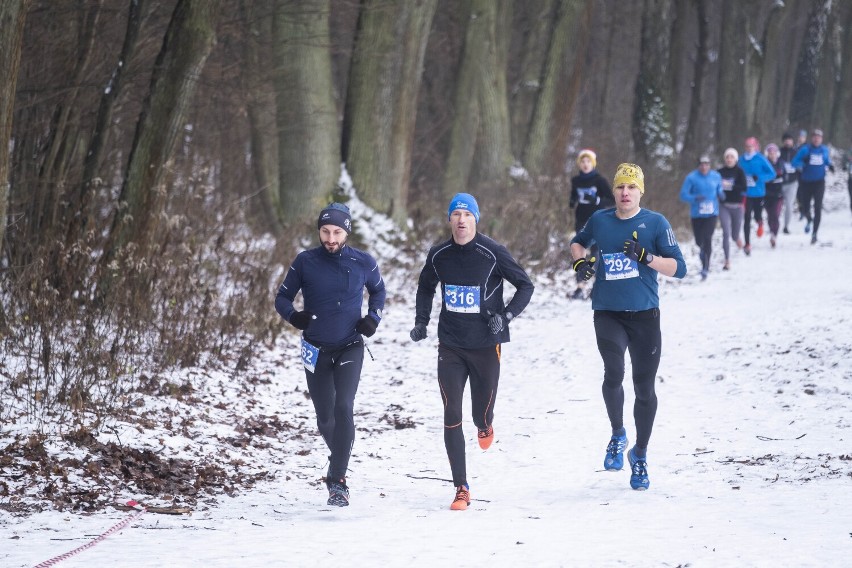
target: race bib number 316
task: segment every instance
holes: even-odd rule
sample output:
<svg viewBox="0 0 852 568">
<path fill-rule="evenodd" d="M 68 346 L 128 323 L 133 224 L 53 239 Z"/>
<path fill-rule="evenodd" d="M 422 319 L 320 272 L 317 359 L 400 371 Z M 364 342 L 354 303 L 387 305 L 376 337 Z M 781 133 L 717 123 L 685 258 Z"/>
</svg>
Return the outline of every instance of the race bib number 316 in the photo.
<svg viewBox="0 0 852 568">
<path fill-rule="evenodd" d="M 479 286 L 445 285 L 444 292 L 444 301 L 447 311 L 463 313 L 479 313 L 480 309 L 480 290 Z"/>
</svg>

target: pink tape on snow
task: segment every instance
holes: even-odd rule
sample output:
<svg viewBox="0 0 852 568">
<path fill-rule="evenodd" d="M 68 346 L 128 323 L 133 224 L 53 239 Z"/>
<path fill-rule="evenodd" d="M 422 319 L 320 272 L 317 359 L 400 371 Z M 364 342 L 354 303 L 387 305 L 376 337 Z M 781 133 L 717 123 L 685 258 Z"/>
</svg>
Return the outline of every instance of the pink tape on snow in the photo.
<svg viewBox="0 0 852 568">
<path fill-rule="evenodd" d="M 145 507 L 132 499 L 125 504 L 138 510 L 134 513 L 110 528 L 105 532 L 91 541 L 75 549 L 45 561 L 38 564 L 33 568 L 47 568 L 53 566 L 58 563 L 77 554 L 94 546 L 108 537 L 126 526 L 135 519 L 146 512 Z"/>
</svg>

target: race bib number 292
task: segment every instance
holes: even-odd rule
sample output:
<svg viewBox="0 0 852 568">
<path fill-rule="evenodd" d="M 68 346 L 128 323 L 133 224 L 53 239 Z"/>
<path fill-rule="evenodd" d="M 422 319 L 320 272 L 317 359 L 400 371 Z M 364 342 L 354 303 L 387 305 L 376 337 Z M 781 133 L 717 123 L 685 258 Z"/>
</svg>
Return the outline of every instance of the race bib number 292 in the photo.
<svg viewBox="0 0 852 568">
<path fill-rule="evenodd" d="M 462 313 L 479 313 L 480 309 L 480 290 L 479 286 L 473 286 L 451 285 L 447 284 L 444 288 L 444 301 L 447 311 Z"/>
<path fill-rule="evenodd" d="M 603 254 L 604 269 L 606 275 L 605 280 L 615 280 L 639 277 L 638 265 L 622 252 L 617 253 Z"/>
</svg>

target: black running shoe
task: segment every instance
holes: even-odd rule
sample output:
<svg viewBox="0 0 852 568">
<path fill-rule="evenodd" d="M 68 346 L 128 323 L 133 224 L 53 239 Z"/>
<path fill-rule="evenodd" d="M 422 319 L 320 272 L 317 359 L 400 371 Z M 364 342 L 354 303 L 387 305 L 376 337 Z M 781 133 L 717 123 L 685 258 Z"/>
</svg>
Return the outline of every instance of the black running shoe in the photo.
<svg viewBox="0 0 852 568">
<path fill-rule="evenodd" d="M 328 480 L 326 481 L 329 493 L 327 504 L 333 506 L 344 507 L 349 505 L 349 491 L 344 479 L 339 481 L 333 480 Z"/>
</svg>

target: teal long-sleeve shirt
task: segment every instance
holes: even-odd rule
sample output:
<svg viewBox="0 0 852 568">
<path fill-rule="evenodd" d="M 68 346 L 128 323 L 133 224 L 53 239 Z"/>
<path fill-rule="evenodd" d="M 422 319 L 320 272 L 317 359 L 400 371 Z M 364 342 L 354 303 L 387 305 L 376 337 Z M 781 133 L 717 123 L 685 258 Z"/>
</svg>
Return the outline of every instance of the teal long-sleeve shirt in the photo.
<svg viewBox="0 0 852 568">
<path fill-rule="evenodd" d="M 631 239 L 635 230 L 639 242 L 652 254 L 676 260 L 677 268 L 674 278 L 683 278 L 687 271 L 686 264 L 670 224 L 664 215 L 644 208 L 628 220 L 617 218 L 615 207 L 595 212 L 586 224 L 571 241 L 587 248 L 594 242 L 598 244 L 600 256 L 591 297 L 593 310 L 626 311 L 642 311 L 659 307 L 658 272 L 644 264 L 632 262 L 623 252 L 624 242 Z"/>
</svg>

